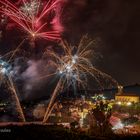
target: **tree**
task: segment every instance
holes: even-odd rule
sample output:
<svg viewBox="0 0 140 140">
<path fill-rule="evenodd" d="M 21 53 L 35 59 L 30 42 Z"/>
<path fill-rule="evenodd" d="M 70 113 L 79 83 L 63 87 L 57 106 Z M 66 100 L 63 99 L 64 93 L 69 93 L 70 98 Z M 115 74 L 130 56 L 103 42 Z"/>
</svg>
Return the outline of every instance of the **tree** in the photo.
<svg viewBox="0 0 140 140">
<path fill-rule="evenodd" d="M 92 114 L 95 120 L 96 120 L 96 123 L 97 129 L 98 127 L 101 134 L 110 133 L 112 132 L 111 129 L 110 125 L 109 120 L 111 116 L 111 109 L 112 109 L 110 105 L 107 103 L 103 103 L 103 101 L 100 101 L 97 105 L 96 103 L 96 108 L 94 109 L 92 109 Z"/>
</svg>

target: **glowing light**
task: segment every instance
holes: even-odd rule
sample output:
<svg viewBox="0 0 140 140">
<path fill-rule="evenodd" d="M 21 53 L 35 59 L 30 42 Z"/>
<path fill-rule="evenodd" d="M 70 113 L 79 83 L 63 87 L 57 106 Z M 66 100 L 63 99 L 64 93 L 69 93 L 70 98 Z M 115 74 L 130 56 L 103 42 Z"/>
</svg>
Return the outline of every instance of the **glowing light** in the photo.
<svg viewBox="0 0 140 140">
<path fill-rule="evenodd" d="M 32 33 L 32 37 L 35 37 L 36 36 L 35 33 Z"/>
<path fill-rule="evenodd" d="M 76 62 L 76 60 L 74 59 L 72 59 L 72 63 L 75 64 Z"/>
<path fill-rule="evenodd" d="M 75 64 L 77 62 L 78 56 L 76 55 L 75 54 L 72 58 L 72 63 Z"/>
<path fill-rule="evenodd" d="M 106 99 L 104 96 L 101 98 Z"/>
<path fill-rule="evenodd" d="M 123 104 L 119 101 L 119 102 L 116 103 L 119 105 Z"/>
<path fill-rule="evenodd" d="M 4 68 L 0 71 L 4 74 L 7 72 L 6 68 Z"/>
<path fill-rule="evenodd" d="M 11 69 L 11 65 L 10 65 L 6 62 L 1 59 L 0 60 L 0 70 L 1 74 L 5 75 L 9 73 L 10 73 Z"/>
<path fill-rule="evenodd" d="M 129 106 L 133 104 L 131 102 L 127 102 L 127 106 Z"/>
<path fill-rule="evenodd" d="M 64 72 L 60 70 L 59 73 L 62 74 Z"/>
<path fill-rule="evenodd" d="M 97 95 L 96 95 L 92 97 L 91 98 L 97 101 L 98 100 L 105 100 L 105 97 L 101 94 Z"/>
<path fill-rule="evenodd" d="M 68 64 L 69 65 L 65 65 L 67 66 L 65 67 L 67 72 L 71 72 L 72 68 L 72 65 Z"/>
<path fill-rule="evenodd" d="M 124 125 L 125 124 L 120 123 L 122 122 L 120 120 L 116 125 L 112 127 L 112 130 L 123 129 Z"/>
</svg>

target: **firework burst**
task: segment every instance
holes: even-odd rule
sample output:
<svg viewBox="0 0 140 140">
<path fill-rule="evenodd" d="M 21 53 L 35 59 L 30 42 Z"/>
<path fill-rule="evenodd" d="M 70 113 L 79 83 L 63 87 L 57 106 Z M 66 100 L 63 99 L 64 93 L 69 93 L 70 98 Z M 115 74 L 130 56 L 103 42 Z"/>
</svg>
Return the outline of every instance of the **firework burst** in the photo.
<svg viewBox="0 0 140 140">
<path fill-rule="evenodd" d="M 46 20 L 50 13 L 56 12 L 55 16 L 56 15 L 57 17 L 57 7 L 61 1 L 62 0 L 48 0 L 48 2 L 43 2 L 40 0 L 32 0 L 26 1 L 28 0 L 22 0 L 22 2 L 20 2 L 19 6 L 17 6 L 13 3 L 7 0 L 0 0 L 0 4 L 2 5 L 0 8 L 0 12 L 8 17 L 13 21 L 22 29 L 27 33 L 29 34 L 30 39 L 34 40 L 36 38 L 42 38 L 50 40 L 56 40 L 60 39 L 60 32 L 62 31 L 55 29 L 53 29 L 54 24 L 50 22 L 52 21 L 48 21 Z M 55 21 L 54 25 L 56 23 Z M 58 17 L 57 19 L 59 20 Z"/>
<path fill-rule="evenodd" d="M 52 51 L 47 51 L 46 54 L 49 55 L 54 58 L 54 62 L 53 60 L 52 63 L 55 67 L 56 65 L 56 73 L 53 73 L 59 76 L 60 78 L 52 96 L 49 104 L 43 121 L 46 122 L 48 118 L 49 110 L 51 110 L 51 107 L 55 99 L 59 92 L 60 92 L 66 88 L 70 87 L 70 86 L 74 87 L 74 89 L 75 91 L 78 86 L 80 87 L 81 85 L 85 91 L 87 89 L 85 88 L 88 82 L 88 76 L 90 76 L 95 79 L 95 80 L 102 89 L 104 88 L 103 82 L 102 82 L 104 78 L 104 82 L 109 81 L 114 85 L 117 86 L 117 81 L 115 81 L 112 77 L 107 74 L 102 72 L 93 66 L 92 62 L 91 61 L 91 56 L 94 56 L 95 51 L 94 53 L 93 46 L 95 41 L 90 39 L 86 36 L 84 36 L 81 40 L 78 46 L 69 46 L 67 42 L 62 42 L 63 54 L 62 56 Z"/>
</svg>

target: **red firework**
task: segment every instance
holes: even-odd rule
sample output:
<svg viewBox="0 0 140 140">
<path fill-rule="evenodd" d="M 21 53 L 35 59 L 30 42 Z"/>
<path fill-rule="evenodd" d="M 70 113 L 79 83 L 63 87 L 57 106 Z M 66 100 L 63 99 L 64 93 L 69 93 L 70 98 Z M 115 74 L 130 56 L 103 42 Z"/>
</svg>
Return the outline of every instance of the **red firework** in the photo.
<svg viewBox="0 0 140 140">
<path fill-rule="evenodd" d="M 60 22 L 60 13 L 59 15 L 60 9 L 60 2 L 62 2 L 62 0 L 48 0 L 47 2 L 39 0 L 20 0 L 17 2 L 13 2 L 13 3 L 7 0 L 0 0 L 1 7 L 0 8 L 0 12 L 11 19 L 13 21 L 22 29 L 28 33 L 32 39 L 37 38 L 42 38 L 50 40 L 59 40 L 60 38 L 60 34 L 62 30 Z M 53 18 L 54 19 L 48 20 L 50 17 Z M 50 15 L 50 14 L 55 15 L 52 17 Z"/>
</svg>

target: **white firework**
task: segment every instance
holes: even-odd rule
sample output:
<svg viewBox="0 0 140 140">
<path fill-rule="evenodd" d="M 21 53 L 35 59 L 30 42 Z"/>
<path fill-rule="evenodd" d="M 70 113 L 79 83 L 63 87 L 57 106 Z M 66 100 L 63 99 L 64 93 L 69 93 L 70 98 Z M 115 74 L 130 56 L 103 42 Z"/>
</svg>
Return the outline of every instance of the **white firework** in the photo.
<svg viewBox="0 0 140 140">
<path fill-rule="evenodd" d="M 39 0 L 30 0 L 30 2 L 24 2 L 24 4 L 25 5 L 21 6 L 21 10 L 26 16 L 32 20 L 32 19 L 36 17 L 39 11 L 41 3 Z"/>
</svg>

